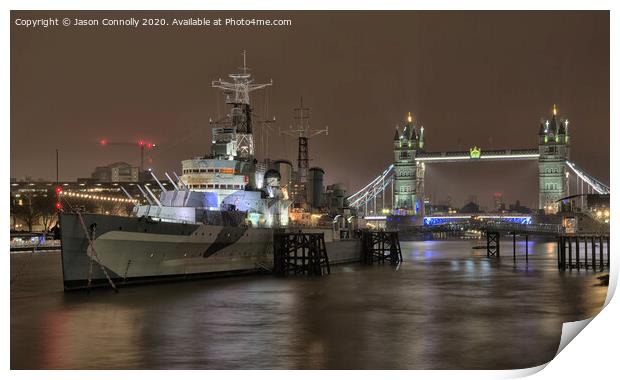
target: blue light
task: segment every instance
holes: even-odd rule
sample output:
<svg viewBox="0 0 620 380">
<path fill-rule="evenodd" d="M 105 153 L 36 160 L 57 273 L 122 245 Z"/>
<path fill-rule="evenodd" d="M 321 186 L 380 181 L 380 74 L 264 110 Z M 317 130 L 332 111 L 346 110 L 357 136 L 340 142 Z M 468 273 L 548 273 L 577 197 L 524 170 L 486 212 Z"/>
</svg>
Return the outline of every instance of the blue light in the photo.
<svg viewBox="0 0 620 380">
<path fill-rule="evenodd" d="M 473 216 L 467 215 L 456 215 L 454 216 L 449 216 L 427 217 L 424 218 L 424 225 L 429 226 L 446 224 L 450 223 L 468 221 Z M 484 220 L 501 221 L 526 225 L 532 224 L 531 216 L 515 216 L 491 215 L 493 216 L 480 215 L 479 217 Z"/>
</svg>

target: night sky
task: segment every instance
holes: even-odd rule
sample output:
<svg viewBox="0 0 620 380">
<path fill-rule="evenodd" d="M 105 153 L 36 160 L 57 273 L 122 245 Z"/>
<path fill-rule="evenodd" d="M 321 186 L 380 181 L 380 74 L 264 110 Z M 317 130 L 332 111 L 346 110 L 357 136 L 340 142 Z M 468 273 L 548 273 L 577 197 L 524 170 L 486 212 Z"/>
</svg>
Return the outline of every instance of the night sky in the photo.
<svg viewBox="0 0 620 380">
<path fill-rule="evenodd" d="M 329 135 L 310 140 L 311 165 L 325 168 L 327 183 L 341 182 L 353 191 L 370 181 L 393 160 L 392 143 L 395 125 L 402 122 L 409 110 L 425 127 L 427 151 L 466 149 L 476 144 L 483 149 L 535 148 L 540 117 L 550 117 L 552 105 L 557 103 L 560 116 L 570 118 L 571 159 L 602 181 L 609 184 L 609 12 L 322 12 L 12 12 L 11 19 L 46 17 L 202 17 L 291 18 L 292 27 L 152 28 L 70 28 L 27 29 L 11 25 L 11 177 L 55 178 L 55 148 L 60 149 L 60 176 L 63 181 L 90 176 L 94 167 L 121 160 L 139 165 L 139 149 L 130 147 L 99 147 L 98 140 L 135 141 L 142 138 L 160 145 L 149 165 L 158 173 L 180 171 L 180 160 L 206 153 L 210 147 L 209 117 L 216 119 L 226 111 L 221 93 L 211 87 L 211 80 L 223 78 L 242 65 L 241 51 L 247 50 L 248 64 L 258 82 L 273 80 L 275 84 L 268 90 L 252 97 L 257 116 L 276 116 L 277 124 L 269 138 L 269 157 L 295 159 L 297 143 L 289 137 L 278 136 L 277 128 L 288 129 L 300 97 L 312 110 L 312 127 L 329 127 Z M 533 162 L 437 164 L 427 166 L 427 192 L 436 202 L 451 197 L 453 205 L 462 205 L 472 193 L 483 206 L 491 207 L 494 192 L 502 192 L 507 204 L 519 199 L 530 208 L 537 204 L 537 164 Z M 260 147 L 260 125 L 255 125 L 256 145 Z"/>
</svg>

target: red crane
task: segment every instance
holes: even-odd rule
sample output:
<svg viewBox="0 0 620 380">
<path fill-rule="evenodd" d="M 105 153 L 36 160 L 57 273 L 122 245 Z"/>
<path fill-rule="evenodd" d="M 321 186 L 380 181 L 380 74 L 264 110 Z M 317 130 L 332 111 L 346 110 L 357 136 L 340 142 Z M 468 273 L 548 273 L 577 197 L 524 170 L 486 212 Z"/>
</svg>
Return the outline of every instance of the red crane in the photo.
<svg viewBox="0 0 620 380">
<path fill-rule="evenodd" d="M 100 139 L 100 145 L 105 147 L 109 145 L 128 146 L 135 146 L 139 147 L 140 151 L 140 172 L 144 172 L 144 153 L 145 149 L 154 149 L 156 146 L 156 144 L 142 140 L 142 139 L 136 142 L 113 142 L 106 139 Z"/>
</svg>

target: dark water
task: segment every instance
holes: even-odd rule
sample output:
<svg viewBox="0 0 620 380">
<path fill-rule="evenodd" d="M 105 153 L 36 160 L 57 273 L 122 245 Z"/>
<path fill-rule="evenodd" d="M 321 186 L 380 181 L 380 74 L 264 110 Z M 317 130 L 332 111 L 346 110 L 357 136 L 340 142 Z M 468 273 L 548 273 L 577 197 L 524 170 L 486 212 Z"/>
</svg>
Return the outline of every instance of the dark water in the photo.
<svg viewBox="0 0 620 380">
<path fill-rule="evenodd" d="M 487 259 L 483 251 L 471 250 L 473 243 L 466 241 L 439 242 L 403 242 L 404 263 L 400 267 L 347 265 L 334 267 L 331 275 L 324 278 L 275 278 L 265 275 L 124 288 L 117 294 L 107 290 L 64 294 L 61 289 L 60 254 L 11 254 L 12 278 L 21 270 L 11 287 L 11 368 L 16 369 L 422 369 L 497 369 L 530 367 L 549 361 L 557 351 L 563 322 L 587 318 L 597 313 L 603 304 L 608 288 L 599 286 L 598 273 L 558 273 L 554 243 L 530 243 L 530 261 L 527 269 L 522 254 L 514 267 L 510 243 L 504 243 L 501 260 Z"/>
</svg>

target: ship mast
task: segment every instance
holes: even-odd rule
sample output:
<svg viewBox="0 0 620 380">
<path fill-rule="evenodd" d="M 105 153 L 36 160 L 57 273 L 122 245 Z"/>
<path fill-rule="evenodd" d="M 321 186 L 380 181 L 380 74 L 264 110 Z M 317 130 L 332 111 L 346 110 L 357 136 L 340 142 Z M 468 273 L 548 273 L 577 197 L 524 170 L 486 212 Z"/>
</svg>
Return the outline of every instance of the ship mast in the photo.
<svg viewBox="0 0 620 380">
<path fill-rule="evenodd" d="M 328 134 L 328 127 L 320 130 L 314 130 L 310 129 L 310 108 L 303 106 L 303 96 L 300 99 L 300 106 L 294 109 L 294 125 L 290 127 L 290 132 L 284 131 L 281 132 L 298 137 L 298 173 L 300 182 L 305 183 L 307 180 L 309 165 L 308 142 L 310 138 L 323 133 Z"/>
<path fill-rule="evenodd" d="M 244 49 L 243 54 L 243 66 L 240 73 L 229 74 L 230 80 L 222 80 L 221 78 L 212 82 L 212 87 L 222 89 L 226 95 L 226 103 L 232 105 L 230 117 L 232 126 L 236 131 L 236 138 L 237 156 L 246 159 L 251 159 L 254 155 L 254 145 L 252 132 L 250 92 L 264 88 L 272 85 L 273 81 L 261 84 L 255 83 L 248 71 L 246 59 L 246 52 Z"/>
</svg>

